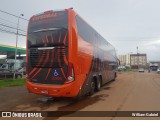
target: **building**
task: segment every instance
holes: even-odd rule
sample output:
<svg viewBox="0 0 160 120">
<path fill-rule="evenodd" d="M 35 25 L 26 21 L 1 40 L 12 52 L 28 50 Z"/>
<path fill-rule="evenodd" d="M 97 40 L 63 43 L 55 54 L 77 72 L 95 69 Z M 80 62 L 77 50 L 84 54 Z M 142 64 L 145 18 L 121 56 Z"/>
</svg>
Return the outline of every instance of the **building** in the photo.
<svg viewBox="0 0 160 120">
<path fill-rule="evenodd" d="M 132 64 L 129 62 L 131 62 L 130 57 L 131 54 L 127 54 L 126 57 L 126 65 L 129 66 Z"/>
<path fill-rule="evenodd" d="M 120 65 L 125 66 L 130 66 L 130 54 L 126 54 L 128 55 L 119 55 L 118 57 L 120 61 Z"/>
<path fill-rule="evenodd" d="M 138 53 L 139 54 L 134 54 L 120 55 L 118 57 L 120 61 L 120 65 L 123 66 L 131 66 L 133 68 L 137 68 L 135 69 L 142 67 L 143 68 L 147 68 L 147 55 L 146 54 L 142 54 Z"/>
<path fill-rule="evenodd" d="M 139 54 L 130 54 L 130 64 L 132 68 L 138 68 L 142 67 L 143 68 L 147 68 L 147 55 L 146 54 L 142 54 L 138 53 Z"/>
<path fill-rule="evenodd" d="M 126 65 L 126 61 L 127 57 L 126 55 L 119 55 L 118 58 L 120 62 L 120 65 L 125 66 Z"/>
</svg>

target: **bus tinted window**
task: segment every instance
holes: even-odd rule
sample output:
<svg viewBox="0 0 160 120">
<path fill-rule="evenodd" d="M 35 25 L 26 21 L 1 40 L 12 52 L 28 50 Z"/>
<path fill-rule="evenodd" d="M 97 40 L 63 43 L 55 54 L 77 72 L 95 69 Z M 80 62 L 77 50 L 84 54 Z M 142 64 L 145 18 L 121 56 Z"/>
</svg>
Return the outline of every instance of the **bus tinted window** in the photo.
<svg viewBox="0 0 160 120">
<path fill-rule="evenodd" d="M 45 44 L 46 42 L 47 46 L 59 45 L 62 44 L 67 46 L 68 45 L 67 34 L 67 30 L 62 28 L 61 29 L 50 31 L 51 30 L 36 32 L 30 33 L 28 37 L 28 42 L 29 40 L 28 46 L 29 48 L 32 47 L 44 46 L 44 42 Z M 66 44 L 64 44 L 64 40 L 66 39 Z"/>
<path fill-rule="evenodd" d="M 82 39 L 90 43 L 94 46 L 98 47 L 98 48 L 103 50 L 104 51 L 109 52 L 107 53 L 114 55 L 115 57 L 114 51 L 115 53 L 114 48 L 109 42 L 108 42 L 99 34 L 97 34 L 99 33 L 95 31 L 97 30 L 95 30 L 82 19 L 77 15 L 76 18 L 78 30 L 78 34 L 79 32 L 80 37 L 82 37 Z"/>
<path fill-rule="evenodd" d="M 94 39 L 93 40 L 94 33 L 92 28 L 78 16 L 76 17 L 78 30 L 80 36 L 86 41 L 90 43 L 92 43 Z"/>
</svg>

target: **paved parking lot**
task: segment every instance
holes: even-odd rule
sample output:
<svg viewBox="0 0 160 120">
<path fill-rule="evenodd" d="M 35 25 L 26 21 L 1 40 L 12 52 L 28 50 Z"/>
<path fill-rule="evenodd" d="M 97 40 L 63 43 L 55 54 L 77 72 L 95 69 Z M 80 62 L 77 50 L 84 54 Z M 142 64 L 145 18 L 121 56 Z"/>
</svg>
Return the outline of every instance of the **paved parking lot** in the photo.
<svg viewBox="0 0 160 120">
<path fill-rule="evenodd" d="M 30 93 L 28 93 L 25 86 L 9 87 L 4 88 L 0 88 L 0 110 L 3 111 L 14 110 L 19 111 L 69 111 L 67 110 L 74 111 L 159 111 L 160 109 L 160 74 L 154 73 L 150 73 L 144 72 L 146 73 L 130 72 L 120 72 L 122 73 L 118 73 L 118 76 L 116 80 L 102 87 L 101 91 L 96 93 L 92 96 L 83 98 L 82 100 L 78 102 L 74 102 L 70 99 L 59 99 L 53 100 L 51 99 L 47 101 L 45 97 L 37 95 Z M 61 117 L 63 118 L 40 118 L 44 120 L 61 119 L 75 119 L 75 118 L 67 118 Z M 114 118 L 108 118 L 106 119 L 112 120 L 114 119 L 119 120 L 120 118 L 113 117 Z M 98 119 L 96 118 L 85 118 L 88 119 Z M 128 120 L 128 118 L 121 118 L 122 119 Z M 154 120 L 158 120 L 158 118 L 154 118 Z M 140 118 L 145 120 L 147 118 Z M 136 119 L 134 118 L 129 118 L 132 119 Z M 80 119 L 81 118 L 77 118 L 76 119 Z M 147 119 L 148 120 L 150 120 L 150 118 Z"/>
</svg>

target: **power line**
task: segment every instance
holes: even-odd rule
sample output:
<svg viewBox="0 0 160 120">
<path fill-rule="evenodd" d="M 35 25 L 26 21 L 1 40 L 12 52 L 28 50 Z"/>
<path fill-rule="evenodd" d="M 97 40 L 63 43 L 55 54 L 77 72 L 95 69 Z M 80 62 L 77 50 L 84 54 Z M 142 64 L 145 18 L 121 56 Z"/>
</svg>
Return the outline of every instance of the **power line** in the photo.
<svg viewBox="0 0 160 120">
<path fill-rule="evenodd" d="M 11 21 L 6 19 L 0 18 L 0 21 L 3 22 L 3 21 L 11 24 L 17 25 L 17 23 Z M 26 27 L 28 26 L 23 25 L 19 25 L 19 26 L 27 28 Z"/>
<path fill-rule="evenodd" d="M 0 26 L 1 26 L 12 29 L 16 29 L 18 27 L 15 25 L 13 25 L 5 23 L 0 21 Z M 28 28 L 19 27 L 18 31 L 19 30 L 20 31 L 24 31 Z"/>
<path fill-rule="evenodd" d="M 17 34 L 17 31 L 11 28 L 7 28 L 7 27 L 0 26 L 1 33 L 2 32 L 6 32 L 4 31 L 11 33 Z M 19 34 L 22 35 L 20 34 L 24 35 L 27 34 L 25 33 L 27 32 L 19 31 L 18 35 Z"/>
<path fill-rule="evenodd" d="M 9 33 L 7 34 L 12 34 L 16 35 L 17 33 L 7 30 L 5 30 L 1 28 L 0 27 L 0 32 Z M 19 33 L 18 34 L 18 35 L 25 36 L 26 36 L 26 35 Z"/>
<path fill-rule="evenodd" d="M 11 28 L 17 30 L 17 29 L 18 28 L 16 28 L 3 24 L 0 23 L 0 25 L 6 27 Z M 18 30 L 25 32 L 27 31 L 21 30 L 23 29 L 18 29 Z"/>
<path fill-rule="evenodd" d="M 24 20 L 28 21 L 30 21 L 26 19 L 16 15 L 6 12 L 2 10 L 0 10 L 0 12 L 13 16 Z"/>
</svg>

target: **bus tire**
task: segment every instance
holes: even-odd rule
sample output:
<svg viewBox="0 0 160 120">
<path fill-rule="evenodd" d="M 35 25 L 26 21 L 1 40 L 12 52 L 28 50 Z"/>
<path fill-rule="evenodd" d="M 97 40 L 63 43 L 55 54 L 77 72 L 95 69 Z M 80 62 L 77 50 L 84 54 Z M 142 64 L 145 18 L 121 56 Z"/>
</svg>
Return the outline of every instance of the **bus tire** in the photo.
<svg viewBox="0 0 160 120">
<path fill-rule="evenodd" d="M 90 87 L 89 96 L 93 95 L 95 91 L 95 80 L 93 78 L 90 83 Z"/>
<path fill-rule="evenodd" d="M 101 87 L 101 78 L 99 76 L 96 80 L 95 89 L 96 92 L 100 91 Z"/>
<path fill-rule="evenodd" d="M 117 76 L 116 73 L 115 71 L 113 81 L 115 81 Z"/>
</svg>

